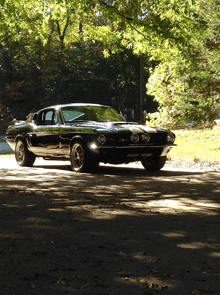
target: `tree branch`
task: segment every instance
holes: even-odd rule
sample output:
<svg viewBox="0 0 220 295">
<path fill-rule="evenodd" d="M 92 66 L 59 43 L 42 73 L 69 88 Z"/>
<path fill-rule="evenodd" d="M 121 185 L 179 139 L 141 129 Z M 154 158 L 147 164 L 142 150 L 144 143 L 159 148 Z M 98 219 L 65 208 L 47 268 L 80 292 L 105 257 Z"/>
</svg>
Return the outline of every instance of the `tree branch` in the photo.
<svg viewBox="0 0 220 295">
<path fill-rule="evenodd" d="M 106 7 L 111 9 L 115 11 L 115 13 L 126 21 L 132 28 L 133 29 L 138 33 L 144 37 L 144 39 L 147 39 L 145 35 L 132 24 L 131 25 L 131 21 L 134 20 L 130 17 L 125 16 L 124 14 L 120 12 L 117 8 L 112 5 L 112 6 L 107 4 L 106 2 L 102 1 L 100 1 L 100 4 L 104 5 Z"/>
</svg>

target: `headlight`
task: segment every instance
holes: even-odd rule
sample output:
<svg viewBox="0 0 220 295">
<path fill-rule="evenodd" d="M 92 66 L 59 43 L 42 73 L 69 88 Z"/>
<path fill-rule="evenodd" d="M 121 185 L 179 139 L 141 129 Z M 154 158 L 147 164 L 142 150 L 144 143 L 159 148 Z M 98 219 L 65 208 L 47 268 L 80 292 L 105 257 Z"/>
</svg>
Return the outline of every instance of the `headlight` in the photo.
<svg viewBox="0 0 220 295">
<path fill-rule="evenodd" d="M 106 138 L 104 134 L 100 134 L 97 139 L 98 143 L 103 145 L 104 143 L 105 145 L 106 139 Z"/>
<path fill-rule="evenodd" d="M 173 133 L 169 133 L 167 136 L 167 143 L 169 144 L 173 144 L 175 140 L 175 135 Z"/>
<path fill-rule="evenodd" d="M 147 133 L 143 133 L 141 136 L 142 141 L 145 142 L 149 142 L 150 140 L 150 135 Z"/>
<path fill-rule="evenodd" d="M 131 142 L 133 143 L 137 143 L 139 140 L 139 135 L 137 133 L 133 133 L 130 137 Z"/>
</svg>

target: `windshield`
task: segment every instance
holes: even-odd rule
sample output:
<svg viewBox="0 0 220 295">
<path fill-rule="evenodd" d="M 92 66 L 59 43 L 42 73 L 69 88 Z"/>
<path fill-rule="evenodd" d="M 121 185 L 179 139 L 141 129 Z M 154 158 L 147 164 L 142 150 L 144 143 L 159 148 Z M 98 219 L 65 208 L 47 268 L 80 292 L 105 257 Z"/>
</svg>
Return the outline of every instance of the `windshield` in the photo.
<svg viewBox="0 0 220 295">
<path fill-rule="evenodd" d="M 77 121 L 98 121 L 107 122 L 124 121 L 122 117 L 113 109 L 109 107 L 97 106 L 75 106 L 71 107 L 65 107 L 61 109 L 65 122 L 65 123 L 69 123 Z"/>
</svg>

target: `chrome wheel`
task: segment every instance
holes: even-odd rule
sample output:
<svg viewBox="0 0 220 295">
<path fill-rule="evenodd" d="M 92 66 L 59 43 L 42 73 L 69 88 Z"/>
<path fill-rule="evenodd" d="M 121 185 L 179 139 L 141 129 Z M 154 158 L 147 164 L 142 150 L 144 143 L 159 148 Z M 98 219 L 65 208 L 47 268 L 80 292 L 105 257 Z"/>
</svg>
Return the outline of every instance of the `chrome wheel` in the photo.
<svg viewBox="0 0 220 295">
<path fill-rule="evenodd" d="M 83 145 L 79 142 L 74 142 L 71 149 L 71 166 L 73 171 L 78 172 L 83 172 L 85 169 L 85 151 Z"/>
<path fill-rule="evenodd" d="M 34 154 L 30 153 L 27 148 L 24 141 L 20 139 L 16 142 L 15 151 L 15 158 L 19 166 L 26 166 L 31 167 L 34 163 L 36 158 Z"/>
<path fill-rule="evenodd" d="M 23 161 L 24 163 L 25 155 L 25 147 L 23 141 L 19 140 L 16 145 L 15 152 L 15 156 L 16 160 L 19 165 L 22 165 Z"/>
</svg>

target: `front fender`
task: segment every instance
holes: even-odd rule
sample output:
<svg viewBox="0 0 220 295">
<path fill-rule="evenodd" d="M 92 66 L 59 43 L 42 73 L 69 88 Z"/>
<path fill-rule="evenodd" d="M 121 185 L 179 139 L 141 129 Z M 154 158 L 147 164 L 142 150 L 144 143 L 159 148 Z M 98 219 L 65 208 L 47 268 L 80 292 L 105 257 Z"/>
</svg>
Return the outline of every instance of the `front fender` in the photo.
<svg viewBox="0 0 220 295">
<path fill-rule="evenodd" d="M 23 139 L 23 141 L 26 145 L 27 147 L 27 140 L 26 136 L 22 135 L 23 134 L 18 134 L 15 138 L 15 145 L 17 141 L 21 139 L 22 141 Z"/>
<path fill-rule="evenodd" d="M 79 140 L 83 142 L 84 143 L 86 143 L 85 139 L 80 135 L 75 135 L 77 136 L 73 136 L 70 141 L 70 148 L 72 144 L 72 143 L 77 140 Z"/>
</svg>

